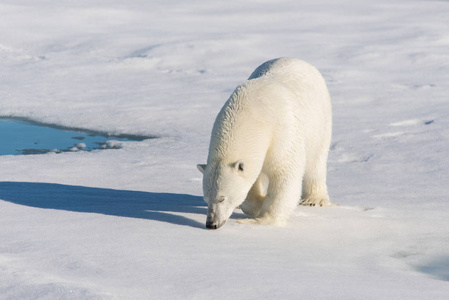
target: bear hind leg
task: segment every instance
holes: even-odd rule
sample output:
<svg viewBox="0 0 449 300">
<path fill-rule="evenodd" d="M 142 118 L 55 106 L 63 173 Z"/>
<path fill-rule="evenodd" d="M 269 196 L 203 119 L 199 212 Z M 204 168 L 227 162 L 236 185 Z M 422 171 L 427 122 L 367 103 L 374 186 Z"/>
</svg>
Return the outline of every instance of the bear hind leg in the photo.
<svg viewBox="0 0 449 300">
<path fill-rule="evenodd" d="M 326 167 L 327 155 L 323 155 L 320 161 L 316 165 L 310 166 L 307 168 L 303 178 L 302 184 L 303 184 L 302 198 L 299 204 L 306 206 L 321 206 L 321 207 L 334 205 L 330 201 L 327 189 L 326 178 Z"/>
</svg>

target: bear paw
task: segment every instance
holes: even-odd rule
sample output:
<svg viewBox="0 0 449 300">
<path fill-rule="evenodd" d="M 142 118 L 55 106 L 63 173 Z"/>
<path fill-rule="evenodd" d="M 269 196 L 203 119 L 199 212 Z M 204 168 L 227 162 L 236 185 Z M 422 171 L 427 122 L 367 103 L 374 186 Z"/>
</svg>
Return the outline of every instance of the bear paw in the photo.
<svg viewBox="0 0 449 300">
<path fill-rule="evenodd" d="M 308 199 L 304 199 L 298 204 L 305 206 L 315 206 L 324 207 L 335 206 L 336 204 L 331 203 L 329 199 L 311 198 L 306 198 Z"/>
</svg>

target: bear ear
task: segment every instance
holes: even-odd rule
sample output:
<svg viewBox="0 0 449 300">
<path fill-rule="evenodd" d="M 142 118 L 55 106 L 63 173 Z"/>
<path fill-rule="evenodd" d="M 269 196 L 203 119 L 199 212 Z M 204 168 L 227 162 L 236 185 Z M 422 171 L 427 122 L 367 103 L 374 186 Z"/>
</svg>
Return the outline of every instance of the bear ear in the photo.
<svg viewBox="0 0 449 300">
<path fill-rule="evenodd" d="M 244 162 L 242 160 L 238 160 L 234 165 L 234 167 L 235 171 L 240 172 L 244 172 L 245 168 Z"/>
<path fill-rule="evenodd" d="M 206 166 L 206 164 L 197 164 L 197 167 L 199 171 L 203 174 L 204 174 Z"/>
</svg>

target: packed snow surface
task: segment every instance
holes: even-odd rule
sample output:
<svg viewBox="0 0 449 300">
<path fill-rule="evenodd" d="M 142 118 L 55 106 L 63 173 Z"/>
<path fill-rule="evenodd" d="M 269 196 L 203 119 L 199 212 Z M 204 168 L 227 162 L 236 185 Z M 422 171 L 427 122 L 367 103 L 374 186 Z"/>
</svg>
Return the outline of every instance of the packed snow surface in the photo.
<svg viewBox="0 0 449 300">
<path fill-rule="evenodd" d="M 309 0 L 195 1 L 92 0 L 62 1 L 2 0 L 0 6 L 0 117 L 13 117 L 48 124 L 116 134 L 151 136 L 158 138 L 122 143 L 122 149 L 87 152 L 83 151 L 22 156 L 0 156 L 0 299 L 447 299 L 449 292 L 449 47 L 449 1 L 410 0 L 322 1 Z M 286 227 L 242 225 L 234 221 L 245 216 L 237 210 L 225 226 L 216 231 L 205 230 L 206 207 L 201 196 L 201 175 L 194 165 L 206 161 L 211 128 L 216 115 L 234 88 L 264 61 L 281 56 L 300 58 L 316 66 L 324 75 L 332 96 L 334 128 L 328 168 L 328 182 L 331 199 L 340 206 L 328 208 L 298 207 Z"/>
</svg>

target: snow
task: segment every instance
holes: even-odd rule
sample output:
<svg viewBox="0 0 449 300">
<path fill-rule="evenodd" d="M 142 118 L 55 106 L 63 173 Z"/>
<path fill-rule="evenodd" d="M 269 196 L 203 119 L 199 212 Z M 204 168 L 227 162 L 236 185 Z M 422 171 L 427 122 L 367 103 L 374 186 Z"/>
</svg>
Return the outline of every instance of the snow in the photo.
<svg viewBox="0 0 449 300">
<path fill-rule="evenodd" d="M 420 0 L 306 1 L 182 1 L 100 0 L 58 1 L 4 0 L 0 6 L 0 117 L 16 117 L 49 124 L 119 134 L 129 134 L 159 137 L 138 142 L 121 142 L 121 149 L 24 156 L 0 156 L 0 299 L 299 299 L 446 299 L 449 292 L 449 161 L 447 157 L 449 146 L 449 39 L 449 2 Z M 334 126 L 328 176 L 331 199 L 341 206 L 329 208 L 298 207 L 286 227 L 242 225 L 233 221 L 244 216 L 238 210 L 224 227 L 214 232 L 204 229 L 206 207 L 201 198 L 201 175 L 194 165 L 205 162 L 212 124 L 218 111 L 233 89 L 264 61 L 281 56 L 298 57 L 316 66 L 325 76 L 333 101 Z"/>
</svg>

